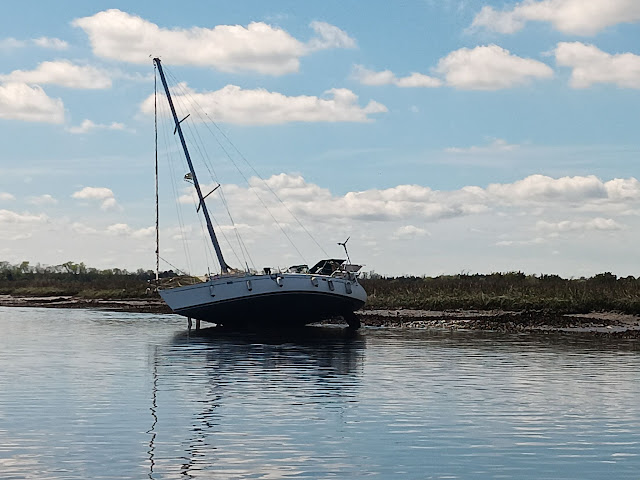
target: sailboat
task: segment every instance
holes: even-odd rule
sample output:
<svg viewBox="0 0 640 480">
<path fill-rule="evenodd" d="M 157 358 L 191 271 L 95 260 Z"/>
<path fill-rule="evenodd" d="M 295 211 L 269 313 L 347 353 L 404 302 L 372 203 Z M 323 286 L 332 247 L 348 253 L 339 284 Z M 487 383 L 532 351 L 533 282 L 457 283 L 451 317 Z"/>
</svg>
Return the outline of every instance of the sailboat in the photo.
<svg viewBox="0 0 640 480">
<path fill-rule="evenodd" d="M 263 328 L 277 328 L 285 326 L 300 326 L 326 319 L 342 317 L 351 328 L 360 328 L 360 323 L 355 312 L 366 303 L 367 294 L 358 280 L 358 272 L 362 266 L 351 263 L 346 246 L 346 241 L 340 244 L 344 247 L 346 259 L 333 258 L 322 260 L 309 269 L 306 265 L 298 265 L 281 272 L 266 268 L 261 272 L 234 270 L 226 262 L 211 221 L 210 215 L 187 146 L 168 86 L 160 58 L 154 58 L 175 125 L 189 169 L 188 177 L 195 189 L 199 204 L 198 209 L 203 215 L 209 236 L 221 270 L 219 274 L 208 274 L 204 281 L 190 285 L 177 286 L 173 288 L 159 288 L 159 294 L 172 310 L 179 315 L 231 328 L 252 326 Z"/>
</svg>

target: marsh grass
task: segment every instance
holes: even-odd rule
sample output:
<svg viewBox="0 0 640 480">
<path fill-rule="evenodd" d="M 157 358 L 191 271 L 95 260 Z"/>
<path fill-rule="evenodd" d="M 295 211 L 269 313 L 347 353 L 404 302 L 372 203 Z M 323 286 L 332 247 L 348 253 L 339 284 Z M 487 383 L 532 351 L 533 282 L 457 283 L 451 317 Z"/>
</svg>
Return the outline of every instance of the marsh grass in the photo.
<svg viewBox="0 0 640 480">
<path fill-rule="evenodd" d="M 63 266 L 42 268 L 29 266 L 28 262 L 24 262 L 20 265 L 11 265 L 6 262 L 0 262 L 0 294 L 34 297 L 73 296 L 89 299 L 98 298 L 113 299 L 139 298 L 148 296 L 149 283 L 155 276 L 153 272 L 140 270 L 134 273 L 118 269 L 103 270 L 87 269 L 81 264 L 75 264 L 68 262 Z"/>
<path fill-rule="evenodd" d="M 555 275 L 526 275 L 521 272 L 487 274 L 464 274 L 433 277 L 382 277 L 378 275 L 367 275 L 360 280 L 368 294 L 367 309 L 401 309 L 448 310 L 461 309 L 531 311 L 542 311 L 556 313 L 587 313 L 593 311 L 615 311 L 640 315 L 640 280 L 633 277 L 618 278 L 610 273 L 602 273 L 590 278 L 565 279 Z M 86 299 L 140 299 L 158 296 L 153 291 L 154 272 L 139 270 L 134 273 L 119 269 L 99 270 L 86 268 L 83 264 L 68 263 L 59 266 L 43 268 L 30 266 L 28 261 L 16 266 L 0 261 L 0 294 L 37 297 L 70 296 Z M 164 277 L 180 282 L 173 272 L 164 272 Z"/>
<path fill-rule="evenodd" d="M 633 277 L 618 278 L 610 273 L 600 274 L 590 278 L 564 279 L 555 275 L 526 275 L 520 272 L 503 273 L 425 277 L 367 278 L 360 280 L 368 294 L 367 309 L 416 309 L 435 310 L 468 309 L 490 310 L 495 309 L 529 311 L 533 310 L 560 313 L 587 313 L 593 311 L 615 311 L 634 314 L 640 313 L 640 280 Z"/>
</svg>

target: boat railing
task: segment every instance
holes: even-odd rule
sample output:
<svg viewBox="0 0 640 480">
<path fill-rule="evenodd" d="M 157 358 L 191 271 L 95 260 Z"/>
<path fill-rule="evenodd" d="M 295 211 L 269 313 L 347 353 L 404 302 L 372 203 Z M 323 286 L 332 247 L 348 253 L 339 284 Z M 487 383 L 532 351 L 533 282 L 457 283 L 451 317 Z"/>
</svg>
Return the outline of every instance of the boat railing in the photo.
<svg viewBox="0 0 640 480">
<path fill-rule="evenodd" d="M 355 271 L 351 271 L 346 269 L 335 270 L 331 275 L 331 277 L 336 278 L 343 278 L 353 282 L 357 282 L 357 279 L 359 275 L 358 272 L 359 269 Z"/>
<path fill-rule="evenodd" d="M 184 286 L 195 285 L 206 281 L 199 277 L 186 275 L 181 275 L 179 276 L 170 277 L 164 278 L 160 278 L 159 281 L 158 288 L 163 289 L 167 289 Z"/>
</svg>

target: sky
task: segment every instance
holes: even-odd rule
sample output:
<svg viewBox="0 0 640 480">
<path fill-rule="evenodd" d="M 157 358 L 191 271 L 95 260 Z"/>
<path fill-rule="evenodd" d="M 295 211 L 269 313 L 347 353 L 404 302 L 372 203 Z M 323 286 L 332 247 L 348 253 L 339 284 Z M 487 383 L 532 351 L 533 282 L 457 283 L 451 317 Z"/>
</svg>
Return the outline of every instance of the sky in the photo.
<svg viewBox="0 0 640 480">
<path fill-rule="evenodd" d="M 49 265 L 72 261 L 98 268 L 155 269 L 154 57 L 160 57 L 167 73 L 185 131 L 205 194 L 220 185 L 207 199 L 227 263 L 238 268 L 282 267 L 345 255 L 339 243 L 348 238 L 349 256 L 366 271 L 389 275 L 430 275 L 519 271 L 578 278 L 608 271 L 620 276 L 639 275 L 636 248 L 640 232 L 640 184 L 638 180 L 640 85 L 640 4 L 635 0 L 547 0 L 489 1 L 471 0 L 373 1 L 103 2 L 25 0 L 4 5 L 0 28 L 0 261 Z M 197 275 L 219 269 L 199 218 L 164 97 L 158 96 L 161 269 L 177 268 Z"/>
</svg>

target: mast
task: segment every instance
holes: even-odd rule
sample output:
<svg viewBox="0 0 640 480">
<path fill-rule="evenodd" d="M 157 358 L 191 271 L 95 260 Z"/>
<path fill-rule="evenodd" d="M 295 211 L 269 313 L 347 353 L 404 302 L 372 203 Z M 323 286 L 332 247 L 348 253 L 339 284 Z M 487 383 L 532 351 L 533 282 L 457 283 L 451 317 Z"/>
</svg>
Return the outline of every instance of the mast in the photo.
<svg viewBox="0 0 640 480">
<path fill-rule="evenodd" d="M 200 187 L 181 128 L 180 122 L 177 116 L 164 74 L 160 59 L 155 57 L 153 60 L 158 69 L 176 127 L 184 152 L 189 168 L 193 183 L 197 193 L 199 201 L 199 205 L 201 206 L 211 240 L 223 273 L 228 273 L 229 267 L 225 261 L 212 225 L 208 210 L 201 191 Z"/>
<path fill-rule="evenodd" d="M 157 76 L 154 71 L 154 119 L 155 141 L 155 205 L 156 223 L 155 227 L 156 241 L 156 271 L 155 273 L 156 291 L 159 287 L 159 261 L 160 257 L 159 232 L 159 182 L 158 151 L 158 139 L 157 116 Z"/>
</svg>

